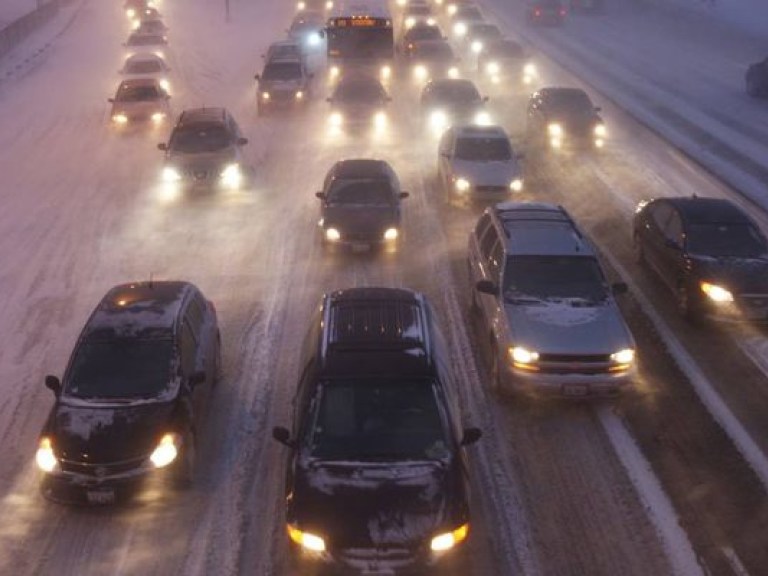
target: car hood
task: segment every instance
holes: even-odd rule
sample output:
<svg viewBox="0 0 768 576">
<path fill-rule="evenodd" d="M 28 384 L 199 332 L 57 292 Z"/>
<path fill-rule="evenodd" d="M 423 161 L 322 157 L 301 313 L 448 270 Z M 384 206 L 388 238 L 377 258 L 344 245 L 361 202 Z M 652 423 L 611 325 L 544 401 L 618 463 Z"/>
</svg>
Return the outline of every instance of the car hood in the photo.
<svg viewBox="0 0 768 576">
<path fill-rule="evenodd" d="M 546 354 L 610 354 L 622 349 L 634 346 L 632 338 L 621 314 L 613 301 L 597 305 L 584 305 L 582 301 L 559 300 L 542 302 L 535 304 L 506 304 L 505 309 L 511 328 L 511 338 L 514 343 Z"/>
<path fill-rule="evenodd" d="M 322 534 L 334 548 L 364 548 L 384 546 L 404 547 L 420 543 L 451 524 L 459 517 L 455 512 L 465 500 L 465 495 L 455 479 L 458 475 L 449 463 L 434 461 L 391 462 L 381 463 L 342 462 L 326 463 L 311 461 L 298 468 L 289 520 L 297 523 L 300 528 Z"/>
<path fill-rule="evenodd" d="M 335 205 L 325 207 L 323 211 L 324 222 L 326 226 L 334 226 L 345 230 L 366 231 L 382 231 L 389 226 L 399 224 L 398 212 L 396 208 L 391 206 L 347 205 L 341 206 Z"/>
<path fill-rule="evenodd" d="M 768 294 L 768 258 L 715 257 L 693 256 L 691 260 L 696 277 L 715 283 L 721 283 L 731 291 L 739 293 Z"/>
<path fill-rule="evenodd" d="M 263 80 L 259 81 L 259 88 L 264 91 L 271 91 L 292 90 L 301 88 L 302 84 L 302 78 L 295 78 L 297 79 L 281 80 Z"/>
<path fill-rule="evenodd" d="M 59 455 L 68 460 L 98 464 L 114 462 L 149 456 L 162 435 L 170 430 L 170 425 L 173 403 L 144 403 L 120 405 L 111 404 L 103 406 L 96 404 L 89 406 L 74 406 L 59 404 L 55 409 L 48 432 L 52 436 L 54 445 Z"/>
<path fill-rule="evenodd" d="M 512 180 L 521 176 L 521 172 L 518 164 L 514 161 L 493 161 L 485 162 L 460 160 L 456 159 L 452 161 L 453 173 L 458 176 L 466 178 L 475 185 L 499 185 L 508 186 Z"/>
</svg>

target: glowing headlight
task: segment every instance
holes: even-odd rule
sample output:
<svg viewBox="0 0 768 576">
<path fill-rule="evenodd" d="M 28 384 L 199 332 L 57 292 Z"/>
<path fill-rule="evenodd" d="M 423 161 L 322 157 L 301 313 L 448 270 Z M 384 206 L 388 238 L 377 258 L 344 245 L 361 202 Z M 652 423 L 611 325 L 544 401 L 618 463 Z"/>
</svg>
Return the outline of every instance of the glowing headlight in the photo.
<svg viewBox="0 0 768 576">
<path fill-rule="evenodd" d="M 151 115 L 151 120 L 156 123 L 158 123 L 164 120 L 165 116 L 165 114 L 161 112 L 156 112 Z"/>
<path fill-rule="evenodd" d="M 426 23 L 428 26 L 432 26 L 436 25 L 436 22 L 434 18 L 430 17 L 428 17 L 426 21 Z"/>
<path fill-rule="evenodd" d="M 260 93 L 262 100 L 270 100 L 271 96 L 270 93 L 265 91 Z"/>
<path fill-rule="evenodd" d="M 51 440 L 47 436 L 40 439 L 35 458 L 37 465 L 42 471 L 50 473 L 58 467 L 58 461 L 53 451 Z"/>
<path fill-rule="evenodd" d="M 155 449 L 150 456 L 150 460 L 156 468 L 162 468 L 167 466 L 173 462 L 177 457 L 179 453 L 179 449 L 180 439 L 178 435 L 169 433 L 164 435 Z"/>
<path fill-rule="evenodd" d="M 732 293 L 724 287 L 706 282 L 700 282 L 700 290 L 709 297 L 713 302 L 720 303 L 733 302 L 734 299 Z"/>
<path fill-rule="evenodd" d="M 325 230 L 325 239 L 332 242 L 339 241 L 341 238 L 340 232 L 337 229 L 330 227 Z"/>
<path fill-rule="evenodd" d="M 301 11 L 305 9 L 306 7 L 306 5 L 304 1 L 299 1 L 297 4 L 297 10 Z"/>
<path fill-rule="evenodd" d="M 329 1 L 326 1 L 325 6 L 326 10 L 330 10 L 333 8 L 334 4 L 335 3 L 331 0 L 327 0 Z"/>
<path fill-rule="evenodd" d="M 415 19 L 412 17 L 407 17 L 405 20 L 404 25 L 405 23 L 405 28 L 408 29 L 412 28 L 415 23 Z"/>
<path fill-rule="evenodd" d="M 594 132 L 595 137 L 603 138 L 607 137 L 607 130 L 604 124 L 599 124 L 594 127 L 593 133 Z"/>
<path fill-rule="evenodd" d="M 341 113 L 337 112 L 333 112 L 329 117 L 329 122 L 332 127 L 340 127 L 343 123 L 343 117 Z"/>
<path fill-rule="evenodd" d="M 512 191 L 520 192 L 523 188 L 523 180 L 519 178 L 518 178 L 511 181 L 509 186 Z"/>
<path fill-rule="evenodd" d="M 483 48 L 483 43 L 480 41 L 476 40 L 472 42 L 471 47 L 472 51 L 477 54 L 481 52 Z"/>
<path fill-rule="evenodd" d="M 468 191 L 471 185 L 469 181 L 464 178 L 460 177 L 455 180 L 454 185 L 457 191 L 462 192 Z"/>
<path fill-rule="evenodd" d="M 307 39 L 307 43 L 311 46 L 317 46 L 319 45 L 321 40 L 320 36 L 316 33 L 313 33 L 309 35 Z"/>
<path fill-rule="evenodd" d="M 552 123 L 547 126 L 548 133 L 551 137 L 560 138 L 563 134 L 563 130 L 561 125 L 554 123 Z"/>
<path fill-rule="evenodd" d="M 135 17 L 136 13 L 134 9 L 130 8 L 126 10 L 126 14 L 128 18 L 132 19 Z"/>
<path fill-rule="evenodd" d="M 489 113 L 485 111 L 481 111 L 476 113 L 474 117 L 474 124 L 479 125 L 491 125 L 491 119 Z"/>
<path fill-rule="evenodd" d="M 634 349 L 624 349 L 612 354 L 611 354 L 610 358 L 614 363 L 624 365 L 629 365 L 634 361 L 635 353 Z"/>
<path fill-rule="evenodd" d="M 467 25 L 463 22 L 459 22 L 455 24 L 454 23 L 453 30 L 454 34 L 459 37 L 462 37 L 466 35 L 467 31 Z"/>
<path fill-rule="evenodd" d="M 298 100 L 302 100 L 304 97 L 304 93 L 300 90 L 295 93 L 295 99 Z"/>
<path fill-rule="evenodd" d="M 536 76 L 537 72 L 536 66 L 532 63 L 528 63 L 524 65 L 523 70 L 523 74 L 527 76 L 532 76 L 530 77 Z"/>
<path fill-rule="evenodd" d="M 451 549 L 462 542 L 467 538 L 469 530 L 469 526 L 467 523 L 452 531 L 440 534 L 432 538 L 430 546 L 433 551 L 437 552 L 450 550 Z"/>
<path fill-rule="evenodd" d="M 325 551 L 325 543 L 322 537 L 306 532 L 304 532 L 292 526 L 288 525 L 287 529 L 288 529 L 289 538 L 294 542 L 302 547 L 314 552 L 321 552 Z"/>
<path fill-rule="evenodd" d="M 426 67 L 422 65 L 418 65 L 414 67 L 414 76 L 419 80 L 425 80 L 428 76 L 428 71 Z"/>
<path fill-rule="evenodd" d="M 136 20 L 135 19 L 132 23 L 132 30 L 136 30 L 138 29 L 140 25 L 140 21 Z"/>
<path fill-rule="evenodd" d="M 225 167 L 220 176 L 221 181 L 224 186 L 231 188 L 238 188 L 242 182 L 242 172 L 239 165 L 234 163 Z"/>
<path fill-rule="evenodd" d="M 331 78 L 335 78 L 339 76 L 340 72 L 340 68 L 337 66 L 332 66 L 330 69 L 329 73 Z"/>
<path fill-rule="evenodd" d="M 457 6 L 454 4 L 452 4 L 447 7 L 447 11 L 449 15 L 453 15 L 455 14 L 457 10 Z"/>
<path fill-rule="evenodd" d="M 459 77 L 459 72 L 458 68 L 454 66 L 448 69 L 448 77 L 454 79 Z"/>
<path fill-rule="evenodd" d="M 440 130 L 444 128 L 448 125 L 448 118 L 445 112 L 441 111 L 433 111 L 430 115 L 430 124 L 432 128 L 436 130 Z"/>
<path fill-rule="evenodd" d="M 500 67 L 498 63 L 496 62 L 490 62 L 486 64 L 485 69 L 487 74 L 492 75 L 497 75 L 500 71 Z"/>
<path fill-rule="evenodd" d="M 159 50 L 152 53 L 159 58 L 164 58 L 165 56 L 164 52 Z"/>
<path fill-rule="evenodd" d="M 389 241 L 393 241 L 397 239 L 399 234 L 398 229 L 396 228 L 390 228 L 385 231 L 384 236 L 384 240 Z"/>
<path fill-rule="evenodd" d="M 406 5 L 406 0 L 397 0 L 397 5 L 402 7 Z"/>
<path fill-rule="evenodd" d="M 177 169 L 169 166 L 165 166 L 162 171 L 162 180 L 165 182 L 177 182 L 181 180 L 181 176 Z"/>
<path fill-rule="evenodd" d="M 539 355 L 537 352 L 529 350 L 523 347 L 511 347 L 509 350 L 509 354 L 515 366 L 522 367 L 530 366 L 538 361 Z"/>
<path fill-rule="evenodd" d="M 160 79 L 158 84 L 162 87 L 165 92 L 170 93 L 170 84 L 168 80 L 166 79 Z"/>
<path fill-rule="evenodd" d="M 380 77 L 385 80 L 389 79 L 391 76 L 392 71 L 390 66 L 386 65 L 381 67 L 380 73 Z"/>
<path fill-rule="evenodd" d="M 374 124 L 377 129 L 381 129 L 387 126 L 387 118 L 386 113 L 382 111 L 377 111 L 374 116 Z"/>
<path fill-rule="evenodd" d="M 124 114 L 120 113 L 112 116 L 112 120 L 117 124 L 126 124 L 128 121 L 128 116 Z"/>
</svg>

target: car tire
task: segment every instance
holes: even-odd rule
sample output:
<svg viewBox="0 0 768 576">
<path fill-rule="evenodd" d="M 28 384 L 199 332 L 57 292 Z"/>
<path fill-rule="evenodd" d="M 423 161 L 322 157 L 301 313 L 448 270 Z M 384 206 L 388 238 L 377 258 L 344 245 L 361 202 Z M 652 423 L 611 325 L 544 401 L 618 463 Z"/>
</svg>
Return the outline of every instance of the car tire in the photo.
<svg viewBox="0 0 768 576">
<path fill-rule="evenodd" d="M 179 490 L 187 490 L 194 485 L 196 465 L 196 441 L 194 432 L 188 428 L 183 437 L 182 451 L 174 473 L 173 483 L 175 488 Z"/>
</svg>

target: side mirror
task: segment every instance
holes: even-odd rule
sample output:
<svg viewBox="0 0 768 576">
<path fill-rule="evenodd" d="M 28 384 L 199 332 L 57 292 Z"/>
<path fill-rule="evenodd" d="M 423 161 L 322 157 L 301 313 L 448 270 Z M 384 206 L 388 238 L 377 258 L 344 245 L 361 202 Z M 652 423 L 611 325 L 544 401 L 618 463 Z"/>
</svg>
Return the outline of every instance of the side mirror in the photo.
<svg viewBox="0 0 768 576">
<path fill-rule="evenodd" d="M 243 146 L 248 144 L 248 139 L 243 137 L 239 137 L 238 139 L 237 137 L 236 144 L 239 146 Z"/>
<path fill-rule="evenodd" d="M 166 143 L 159 143 L 157 146 L 158 149 L 162 151 L 167 151 L 168 147 Z"/>
<path fill-rule="evenodd" d="M 256 81 L 260 81 L 260 74 L 256 74 L 254 77 L 254 78 Z"/>
<path fill-rule="evenodd" d="M 323 200 L 325 199 L 325 194 L 321 191 L 319 191 L 315 193 L 315 196 L 320 199 Z"/>
<path fill-rule="evenodd" d="M 410 193 L 406 191 L 401 191 L 399 195 L 399 198 L 402 199 L 408 198 L 410 195 Z"/>
<path fill-rule="evenodd" d="M 624 282 L 619 282 L 612 284 L 611 289 L 614 295 L 620 295 L 624 294 L 628 292 L 628 285 Z"/>
<path fill-rule="evenodd" d="M 288 447 L 294 447 L 294 442 L 290 438 L 290 431 L 286 428 L 279 426 L 275 426 L 272 431 L 272 435 L 274 439 Z"/>
<path fill-rule="evenodd" d="M 470 427 L 463 430 L 463 436 L 460 443 L 463 446 L 467 446 L 473 444 L 479 440 L 482 435 L 482 431 L 478 428 L 474 427 Z"/>
<path fill-rule="evenodd" d="M 193 387 L 198 385 L 204 383 L 206 379 L 206 375 L 205 371 L 196 371 L 190 376 L 188 381 L 190 386 Z"/>
<path fill-rule="evenodd" d="M 45 386 L 51 390 L 55 395 L 58 398 L 61 392 L 61 383 L 58 377 L 51 375 L 47 375 L 45 378 Z"/>
<path fill-rule="evenodd" d="M 476 283 L 475 287 L 478 292 L 494 296 L 498 295 L 499 290 L 496 284 L 489 280 L 481 280 Z"/>
</svg>

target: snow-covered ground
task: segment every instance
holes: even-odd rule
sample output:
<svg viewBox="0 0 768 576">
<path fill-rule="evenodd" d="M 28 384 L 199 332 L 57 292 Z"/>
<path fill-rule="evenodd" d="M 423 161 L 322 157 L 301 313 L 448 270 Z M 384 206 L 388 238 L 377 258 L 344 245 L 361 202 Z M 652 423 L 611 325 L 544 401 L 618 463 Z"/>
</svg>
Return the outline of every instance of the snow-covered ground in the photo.
<svg viewBox="0 0 768 576">
<path fill-rule="evenodd" d="M 731 23 L 767 41 L 768 31 L 768 3 L 763 0 L 635 0 L 639 2 L 652 3 L 659 7 L 669 6 L 706 13 L 709 17 Z"/>
<path fill-rule="evenodd" d="M 37 8 L 39 4 L 42 4 L 41 0 L 0 0 L 0 29 Z"/>
</svg>

